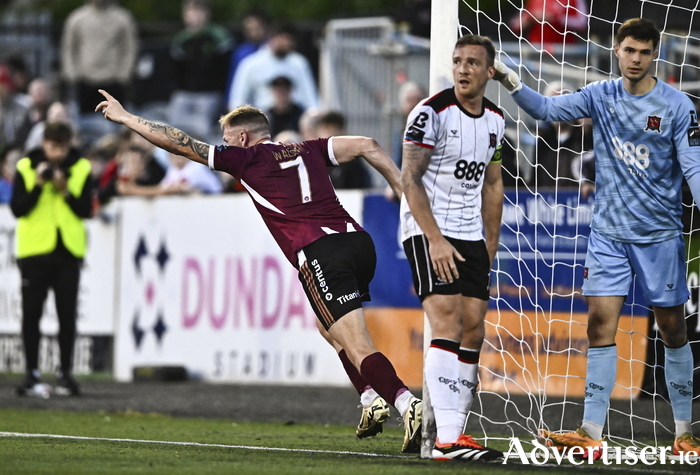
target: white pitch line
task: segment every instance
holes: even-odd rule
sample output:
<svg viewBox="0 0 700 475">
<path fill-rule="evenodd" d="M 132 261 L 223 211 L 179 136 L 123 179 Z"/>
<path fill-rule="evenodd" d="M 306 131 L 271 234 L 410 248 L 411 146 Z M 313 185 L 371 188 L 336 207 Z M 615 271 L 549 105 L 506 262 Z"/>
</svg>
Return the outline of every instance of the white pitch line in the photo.
<svg viewBox="0 0 700 475">
<path fill-rule="evenodd" d="M 191 442 L 183 442 L 133 439 L 111 438 L 61 435 L 53 434 L 37 434 L 13 432 L 0 432 L 0 437 L 39 438 L 48 438 L 78 440 L 121 442 L 186 446 L 201 447 L 207 447 L 254 450 L 288 452 L 313 453 L 319 453 L 337 455 L 348 455 L 369 457 L 392 458 L 414 458 L 413 456 L 395 455 L 371 453 L 346 451 L 312 450 L 314 449 L 299 449 L 272 447 L 237 445 L 214 444 Z"/>
<path fill-rule="evenodd" d="M 242 445 L 210 444 L 205 443 L 147 440 L 91 437 L 83 436 L 75 436 L 51 434 L 37 434 L 13 432 L 0 432 L 0 437 L 37 438 L 48 438 L 78 440 L 100 441 L 154 444 L 200 447 L 228 448 L 233 449 L 261 450 L 282 452 L 315 453 L 338 455 L 347 455 L 368 457 L 389 458 L 408 459 L 415 458 L 415 456 L 395 455 L 345 451 L 336 451 L 305 449 L 296 449 L 273 447 L 250 446 Z M 592 468 L 603 469 L 607 471 L 624 471 L 628 473 L 649 473 L 649 469 L 638 469 L 634 467 L 623 467 L 592 465 L 574 465 L 569 468 Z M 652 469 L 654 474 L 662 474 L 675 475 L 680 472 L 667 470 L 656 470 Z M 534 465 L 532 467 L 557 467 L 561 468 L 561 466 L 550 463 Z M 515 465 L 523 465 L 519 463 Z"/>
</svg>

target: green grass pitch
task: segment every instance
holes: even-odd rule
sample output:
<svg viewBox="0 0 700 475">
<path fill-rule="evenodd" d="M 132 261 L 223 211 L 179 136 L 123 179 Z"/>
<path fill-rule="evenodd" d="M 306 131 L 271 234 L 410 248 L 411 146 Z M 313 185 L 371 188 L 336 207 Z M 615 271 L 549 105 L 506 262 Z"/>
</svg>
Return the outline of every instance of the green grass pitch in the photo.
<svg viewBox="0 0 700 475">
<path fill-rule="evenodd" d="M 597 464 L 593 467 L 545 467 L 523 466 L 516 463 L 436 462 L 400 453 L 403 431 L 391 427 L 378 437 L 365 440 L 355 439 L 353 426 L 268 423 L 242 423 L 225 420 L 178 418 L 156 414 L 126 413 L 88 413 L 0 408 L 0 433 L 47 434 L 80 437 L 85 439 L 64 438 L 0 436 L 0 474 L 96 474 L 124 473 L 133 474 L 334 474 L 402 475 L 409 474 L 465 474 L 475 475 L 505 473 L 562 474 L 574 471 L 582 473 L 607 469 Z M 662 473 L 672 467 L 636 467 L 629 470 L 625 467 L 615 467 L 613 473 Z M 163 444 L 159 442 L 194 443 L 190 445 Z M 686 467 L 685 473 L 693 473 L 697 467 Z M 261 446 L 276 450 L 259 450 Z M 507 450 L 504 442 L 498 448 Z"/>
</svg>

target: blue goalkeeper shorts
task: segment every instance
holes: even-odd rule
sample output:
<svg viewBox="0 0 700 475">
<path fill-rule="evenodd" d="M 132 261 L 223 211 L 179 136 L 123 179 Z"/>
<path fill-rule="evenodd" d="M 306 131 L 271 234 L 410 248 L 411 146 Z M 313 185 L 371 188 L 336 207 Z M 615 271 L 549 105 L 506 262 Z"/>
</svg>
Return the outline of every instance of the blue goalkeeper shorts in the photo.
<svg viewBox="0 0 700 475">
<path fill-rule="evenodd" d="M 635 276 L 650 306 L 671 307 L 685 303 L 690 297 L 686 277 L 685 243 L 681 235 L 676 238 L 661 242 L 644 244 L 637 244 L 615 241 L 591 230 L 588 245 L 584 271 L 583 295 L 588 296 L 627 296 Z"/>
</svg>

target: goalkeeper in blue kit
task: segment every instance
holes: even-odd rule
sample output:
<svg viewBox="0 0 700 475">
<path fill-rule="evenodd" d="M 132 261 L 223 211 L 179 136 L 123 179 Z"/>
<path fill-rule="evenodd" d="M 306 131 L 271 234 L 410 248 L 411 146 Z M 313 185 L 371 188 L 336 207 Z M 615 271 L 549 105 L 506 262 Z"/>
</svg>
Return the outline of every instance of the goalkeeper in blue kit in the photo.
<svg viewBox="0 0 700 475">
<path fill-rule="evenodd" d="M 700 128 L 694 107 L 688 96 L 649 74 L 659 51 L 660 32 L 651 21 L 637 17 L 623 23 L 618 30 L 614 47 L 622 78 L 592 83 L 572 94 L 546 98 L 524 85 L 517 74 L 498 61 L 496 79 L 509 91 L 517 104 L 535 119 L 551 121 L 564 121 L 582 118 L 592 118 L 596 174 L 596 195 L 584 271 L 583 292 L 588 304 L 588 353 L 583 422 L 577 431 L 562 433 L 541 431 L 548 444 L 561 448 L 589 447 L 599 455 L 610 396 L 615 382 L 617 353 L 615 339 L 619 316 L 634 276 L 651 306 L 665 347 L 665 373 L 675 424 L 674 454 L 693 451 L 700 455 L 700 440 L 692 435 L 693 356 L 687 338 L 684 305 L 690 296 L 686 280 L 685 249 L 682 233 L 682 181 L 685 177 L 696 202 L 700 203 Z"/>
</svg>

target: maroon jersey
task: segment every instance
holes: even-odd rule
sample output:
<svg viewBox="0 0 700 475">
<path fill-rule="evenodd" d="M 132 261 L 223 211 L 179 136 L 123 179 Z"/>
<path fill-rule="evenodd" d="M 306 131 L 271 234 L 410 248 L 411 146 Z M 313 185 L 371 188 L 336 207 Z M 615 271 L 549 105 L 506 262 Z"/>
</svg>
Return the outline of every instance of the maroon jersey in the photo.
<svg viewBox="0 0 700 475">
<path fill-rule="evenodd" d="M 267 142 L 247 148 L 231 146 L 211 146 L 209 153 L 209 164 L 210 168 L 228 173 L 237 178 L 249 193 L 272 235 L 290 262 L 297 268 L 297 252 L 307 245 L 328 234 L 350 232 L 363 230 L 340 204 L 327 171 L 327 166 L 338 165 L 333 153 L 332 138 L 308 140 L 300 144 L 287 144 Z"/>
</svg>

